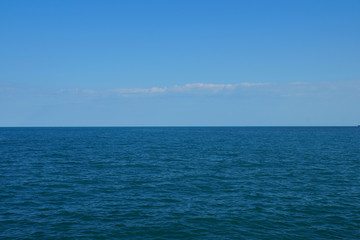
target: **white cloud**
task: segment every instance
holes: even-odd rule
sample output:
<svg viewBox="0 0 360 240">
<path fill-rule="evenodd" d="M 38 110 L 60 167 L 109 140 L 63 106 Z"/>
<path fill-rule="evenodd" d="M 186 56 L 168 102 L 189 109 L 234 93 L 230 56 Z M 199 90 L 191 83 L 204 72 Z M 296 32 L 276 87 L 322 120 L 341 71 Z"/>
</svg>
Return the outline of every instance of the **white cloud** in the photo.
<svg viewBox="0 0 360 240">
<path fill-rule="evenodd" d="M 186 92 L 201 91 L 218 92 L 224 90 L 228 90 L 235 89 L 236 87 L 236 85 L 230 84 L 221 84 L 203 83 L 191 83 L 180 86 L 176 85 L 170 88 L 169 87 L 169 91 L 176 92 Z"/>
<path fill-rule="evenodd" d="M 162 87 L 140 88 L 119 88 L 100 91 L 91 89 L 77 89 L 79 88 L 71 89 L 61 89 L 57 91 L 60 94 L 83 95 L 90 95 L 94 96 L 99 95 L 103 96 L 106 95 L 112 95 L 114 94 L 122 96 L 127 96 L 156 94 L 177 93 L 194 93 L 192 94 L 201 93 L 207 93 L 211 94 L 223 92 L 225 91 L 230 92 L 242 87 L 251 87 L 267 85 L 264 83 L 251 83 L 243 82 L 245 83 L 229 84 L 200 83 L 190 83 L 183 85 L 176 85 L 169 87 Z"/>
<path fill-rule="evenodd" d="M 121 95 L 126 95 L 126 96 L 130 95 L 141 94 L 155 94 L 172 93 L 170 92 L 177 93 L 194 93 L 198 92 L 205 93 L 203 92 L 213 93 L 217 93 L 223 91 L 230 91 L 240 87 L 251 87 L 267 85 L 264 83 L 251 83 L 243 82 L 245 83 L 229 84 L 224 84 L 202 83 L 190 83 L 183 85 L 175 85 L 171 87 L 163 87 L 141 88 L 120 88 L 116 89 L 108 90 L 110 92 L 117 93 Z"/>
<path fill-rule="evenodd" d="M 351 82 L 297 82 L 275 83 L 255 83 L 243 82 L 232 84 L 197 83 L 190 83 L 183 85 L 176 85 L 168 87 L 166 86 L 162 87 L 140 88 L 120 88 L 105 90 L 81 89 L 63 89 L 58 91 L 57 93 L 86 96 L 100 96 L 104 97 L 109 96 L 142 96 L 151 95 L 174 94 L 244 94 L 248 93 L 251 94 L 268 94 L 280 96 L 305 96 L 311 94 L 317 94 L 334 93 L 340 89 L 357 90 L 360 84 L 359 80 Z"/>
</svg>

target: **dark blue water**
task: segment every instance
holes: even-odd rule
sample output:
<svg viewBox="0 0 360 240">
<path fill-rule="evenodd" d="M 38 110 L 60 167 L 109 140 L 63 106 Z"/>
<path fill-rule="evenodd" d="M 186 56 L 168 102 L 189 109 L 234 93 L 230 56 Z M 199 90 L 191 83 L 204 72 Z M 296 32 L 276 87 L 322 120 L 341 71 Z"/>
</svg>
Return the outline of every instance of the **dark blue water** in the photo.
<svg viewBox="0 0 360 240">
<path fill-rule="evenodd" d="M 360 239 L 360 128 L 325 128 L 0 128 L 0 239 Z"/>
</svg>

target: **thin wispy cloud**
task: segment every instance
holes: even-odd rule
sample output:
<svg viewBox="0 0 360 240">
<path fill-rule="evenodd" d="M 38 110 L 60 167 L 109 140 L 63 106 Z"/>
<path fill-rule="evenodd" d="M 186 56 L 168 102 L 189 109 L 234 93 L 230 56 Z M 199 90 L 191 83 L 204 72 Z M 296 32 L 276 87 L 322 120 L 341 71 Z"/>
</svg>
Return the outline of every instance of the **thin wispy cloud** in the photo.
<svg viewBox="0 0 360 240">
<path fill-rule="evenodd" d="M 162 88 L 157 87 L 153 87 L 151 88 L 120 88 L 109 90 L 107 91 L 112 92 L 113 92 L 121 94 L 129 94 L 154 93 L 163 93 L 167 91 L 167 89 L 166 87 Z"/>
<path fill-rule="evenodd" d="M 143 88 L 119 88 L 104 90 L 80 89 L 62 89 L 57 92 L 63 94 L 70 93 L 68 94 L 91 95 L 114 95 L 125 96 L 148 95 L 171 94 L 187 94 L 185 93 L 194 94 L 214 94 L 224 92 L 231 93 L 238 89 L 243 88 L 248 88 L 259 87 L 269 85 L 269 83 L 255 83 L 241 82 L 243 83 L 229 84 L 200 83 L 190 83 L 183 85 L 179 85 L 159 87 Z"/>
<path fill-rule="evenodd" d="M 190 83 L 183 85 L 176 85 L 168 87 L 167 86 L 163 87 L 139 88 L 121 88 L 109 90 L 107 91 L 110 92 L 117 93 L 121 95 L 150 94 L 154 95 L 155 94 L 187 93 L 200 94 L 207 93 L 211 94 L 225 92 L 230 92 L 242 87 L 244 88 L 261 86 L 268 85 L 267 83 L 251 83 L 243 82 L 245 83 L 229 84 L 225 84 L 203 83 Z"/>
<path fill-rule="evenodd" d="M 178 91 L 182 92 L 186 91 L 199 90 L 207 90 L 213 92 L 218 92 L 226 90 L 235 90 L 236 88 L 243 87 L 247 87 L 262 86 L 267 84 L 265 83 L 253 83 L 243 82 L 245 83 L 229 84 L 223 84 L 203 83 L 194 83 L 186 84 L 182 86 L 175 86 L 171 88 L 169 88 L 170 91 L 174 91 L 174 92 Z"/>
<path fill-rule="evenodd" d="M 307 82 L 272 83 L 264 83 L 260 82 L 256 83 L 244 82 L 228 84 L 204 83 L 190 83 L 182 85 L 165 86 L 161 87 L 156 86 L 148 88 L 118 88 L 103 90 L 74 88 L 70 89 L 48 90 L 50 91 L 25 88 L 20 86 L 16 86 L 6 83 L 0 83 L 0 95 L 4 96 L 6 95 L 29 94 L 34 93 L 42 95 L 80 96 L 95 97 L 109 97 L 154 96 L 158 96 L 165 95 L 169 96 L 174 95 L 208 95 L 206 94 L 215 95 L 213 94 L 219 95 L 223 94 L 228 95 L 242 95 L 246 94 L 257 95 L 268 95 L 288 97 L 297 97 L 311 95 L 316 95 L 337 94 L 340 92 L 354 93 L 358 95 L 360 94 L 360 81 L 347 81 L 325 82 Z"/>
<path fill-rule="evenodd" d="M 341 88 L 341 92 L 357 92 L 360 87 L 360 81 L 338 81 L 336 82 L 301 82 L 279 83 L 255 83 L 243 82 L 232 84 L 199 83 L 190 83 L 183 85 L 166 86 L 162 87 L 140 88 L 119 88 L 100 91 L 92 90 L 82 90 L 78 93 L 88 95 L 97 95 L 108 96 L 112 95 L 121 96 L 147 96 L 170 95 L 192 94 L 190 95 L 217 94 L 219 95 L 224 94 L 228 95 L 245 94 L 255 94 L 283 96 L 287 97 L 292 96 L 301 96 L 321 94 L 336 94 Z"/>
</svg>

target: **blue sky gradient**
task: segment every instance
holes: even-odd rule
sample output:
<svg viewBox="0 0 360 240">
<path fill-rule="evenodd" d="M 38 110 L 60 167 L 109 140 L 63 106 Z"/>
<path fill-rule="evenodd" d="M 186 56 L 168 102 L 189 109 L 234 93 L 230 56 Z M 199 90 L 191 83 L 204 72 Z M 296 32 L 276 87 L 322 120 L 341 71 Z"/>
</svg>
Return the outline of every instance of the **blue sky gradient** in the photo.
<svg viewBox="0 0 360 240">
<path fill-rule="evenodd" d="M 360 125 L 360 30 L 360 1 L 262 1 L 258 0 L 248 1 L 110 1 L 0 1 L 0 126 L 223 126 Z"/>
</svg>

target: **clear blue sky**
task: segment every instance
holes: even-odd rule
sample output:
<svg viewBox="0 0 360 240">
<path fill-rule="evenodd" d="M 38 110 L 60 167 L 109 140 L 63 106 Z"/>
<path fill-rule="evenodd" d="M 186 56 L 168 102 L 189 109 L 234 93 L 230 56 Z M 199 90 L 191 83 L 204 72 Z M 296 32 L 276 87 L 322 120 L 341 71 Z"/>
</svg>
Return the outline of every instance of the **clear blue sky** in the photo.
<svg viewBox="0 0 360 240">
<path fill-rule="evenodd" d="M 2 0 L 0 6 L 0 126 L 204 126 L 355 125 L 360 123 L 360 0 L 335 1 L 331 0 L 317 1 L 265 1 L 253 0 L 243 1 L 213 0 L 135 1 L 96 1 L 84 0 L 38 1 Z"/>
</svg>

